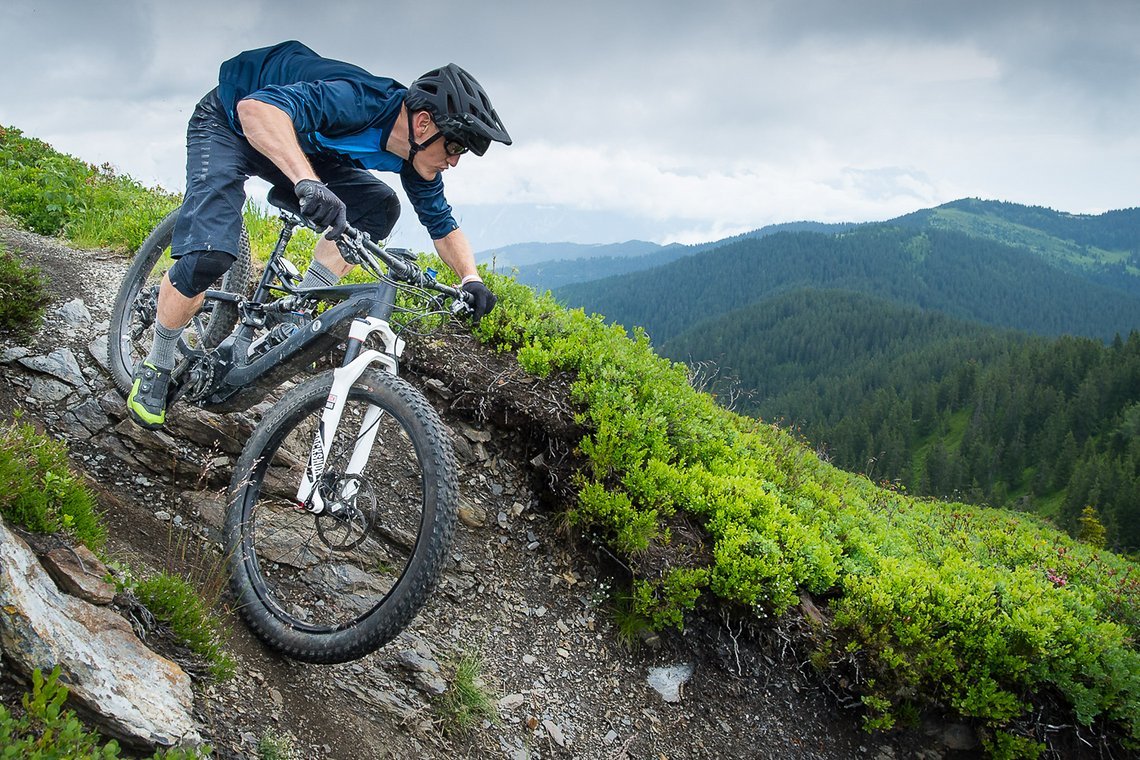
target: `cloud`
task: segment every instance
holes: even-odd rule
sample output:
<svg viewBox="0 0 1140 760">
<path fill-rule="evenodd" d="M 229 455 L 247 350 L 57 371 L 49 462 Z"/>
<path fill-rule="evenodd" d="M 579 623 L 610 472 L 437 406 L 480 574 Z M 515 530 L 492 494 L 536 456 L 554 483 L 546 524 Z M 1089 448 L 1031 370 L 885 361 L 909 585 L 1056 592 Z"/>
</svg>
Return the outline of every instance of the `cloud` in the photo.
<svg viewBox="0 0 1140 760">
<path fill-rule="evenodd" d="M 214 84 L 220 62 L 241 50 L 298 36 L 317 51 L 405 81 L 447 60 L 462 64 L 484 83 L 516 142 L 512 147 L 495 146 L 484 158 L 465 157 L 446 177 L 449 199 L 455 207 L 553 205 L 564 220 L 574 213 L 592 221 L 603 213 L 614 236 L 621 218 L 637 229 L 687 237 L 792 220 L 855 221 L 884 218 L 970 194 L 1080 212 L 1136 205 L 1140 152 L 1135 126 L 1140 119 L 1140 8 L 1134 0 L 1025 0 L 916 3 L 911 0 L 740 0 L 543 3 L 503 0 L 491 10 L 447 0 L 426 7 L 368 1 L 202 0 L 191 4 L 130 1 L 99 5 L 10 0 L 0 8 L 0 27 L 13 30 L 0 53 L 0 123 L 13 124 L 91 162 L 109 161 L 138 179 L 178 190 L 182 184 L 185 121 L 198 98 Z M 510 214 L 513 226 L 510 235 L 527 235 L 526 225 Z"/>
</svg>

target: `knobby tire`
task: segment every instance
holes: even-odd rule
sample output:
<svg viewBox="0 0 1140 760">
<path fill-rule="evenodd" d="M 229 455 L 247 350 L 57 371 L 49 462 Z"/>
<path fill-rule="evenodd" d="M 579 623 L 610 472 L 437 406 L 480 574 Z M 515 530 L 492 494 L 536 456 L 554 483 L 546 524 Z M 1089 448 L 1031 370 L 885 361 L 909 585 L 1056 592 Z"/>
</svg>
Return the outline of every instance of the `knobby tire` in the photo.
<svg viewBox="0 0 1140 760">
<path fill-rule="evenodd" d="M 339 494 L 348 483 L 354 496 L 344 500 L 340 515 L 315 515 L 295 504 L 296 491 L 309 456 L 314 433 L 331 390 L 332 373 L 324 373 L 290 389 L 261 421 L 238 460 L 228 494 L 225 536 L 231 586 L 240 613 L 254 633 L 271 647 L 292 658 L 313 663 L 339 663 L 363 657 L 393 639 L 423 607 L 437 583 L 455 530 L 458 494 L 456 463 L 446 428 L 423 396 L 406 381 L 385 372 L 366 372 L 351 389 L 342 419 L 327 453 L 322 494 Z M 358 478 L 345 477 L 346 465 L 365 412 L 371 404 L 382 410 L 372 453 Z"/>
</svg>

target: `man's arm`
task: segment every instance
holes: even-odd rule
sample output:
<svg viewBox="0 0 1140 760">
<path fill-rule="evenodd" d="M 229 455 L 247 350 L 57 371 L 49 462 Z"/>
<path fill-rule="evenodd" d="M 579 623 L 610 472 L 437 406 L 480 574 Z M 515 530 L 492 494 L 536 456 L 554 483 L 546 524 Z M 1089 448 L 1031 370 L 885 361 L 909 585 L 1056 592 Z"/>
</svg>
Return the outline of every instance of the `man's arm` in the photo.
<svg viewBox="0 0 1140 760">
<path fill-rule="evenodd" d="M 251 145 L 275 164 L 293 184 L 305 179 L 320 180 L 300 147 L 292 120 L 286 112 L 275 106 L 259 101 L 246 98 L 238 102 L 236 109 L 243 133 Z"/>
<path fill-rule="evenodd" d="M 476 323 L 496 306 L 497 298 L 484 284 L 476 269 L 473 252 L 469 242 L 464 233 L 458 227 L 445 236 L 434 241 L 437 252 L 441 258 L 461 279 L 461 287 L 468 295 L 473 317 Z"/>
<path fill-rule="evenodd" d="M 342 234 L 346 226 L 346 208 L 344 203 L 321 182 L 299 144 L 293 121 L 285 111 L 273 105 L 246 98 L 237 104 L 238 117 L 245 137 L 254 148 L 271 160 L 294 185 L 302 216 L 319 229 L 330 228 L 325 237 L 333 239 Z"/>
<path fill-rule="evenodd" d="M 437 252 L 440 257 L 460 278 L 469 281 L 476 279 L 481 281 L 476 268 L 473 251 L 467 238 L 460 228 L 456 228 L 444 237 L 433 241 Z"/>
</svg>

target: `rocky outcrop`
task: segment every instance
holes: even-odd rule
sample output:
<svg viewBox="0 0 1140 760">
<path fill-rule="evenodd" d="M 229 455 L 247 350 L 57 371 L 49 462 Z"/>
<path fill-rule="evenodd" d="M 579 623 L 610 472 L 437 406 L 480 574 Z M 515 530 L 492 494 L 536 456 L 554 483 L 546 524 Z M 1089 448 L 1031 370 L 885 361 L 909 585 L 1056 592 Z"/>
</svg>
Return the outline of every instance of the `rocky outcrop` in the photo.
<svg viewBox="0 0 1140 760">
<path fill-rule="evenodd" d="M 28 677 L 35 668 L 48 673 L 57 665 L 77 707 L 90 715 L 102 732 L 133 745 L 169 747 L 200 742 L 199 731 L 192 716 L 193 700 L 190 678 L 179 666 L 145 648 L 125 619 L 116 612 L 62 592 L 26 542 L 0 522 L 0 649 L 13 669 Z M 52 566 L 66 575 L 70 564 L 59 559 Z M 81 564 L 84 576 L 91 566 L 89 561 Z M 75 586 L 90 587 L 94 584 L 85 581 Z"/>
</svg>

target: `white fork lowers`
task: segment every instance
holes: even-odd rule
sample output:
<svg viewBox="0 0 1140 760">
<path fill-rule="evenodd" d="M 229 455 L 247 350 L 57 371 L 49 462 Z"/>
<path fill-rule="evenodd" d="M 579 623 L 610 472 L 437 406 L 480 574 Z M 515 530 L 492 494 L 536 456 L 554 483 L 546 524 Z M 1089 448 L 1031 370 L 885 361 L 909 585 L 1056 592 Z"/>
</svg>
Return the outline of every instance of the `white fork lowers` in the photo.
<svg viewBox="0 0 1140 760">
<path fill-rule="evenodd" d="M 406 343 L 394 333 L 387 321 L 373 317 L 363 317 L 353 320 L 349 333 L 349 339 L 364 342 L 372 334 L 379 334 L 385 350 L 366 349 L 350 363 L 334 370 L 332 385 L 296 496 L 297 503 L 315 514 L 322 513 L 326 507 L 317 485 L 324 471 L 329 442 L 334 440 L 350 388 L 372 364 L 377 364 L 395 376 L 399 359 Z M 370 405 L 364 415 L 342 483 L 343 492 L 338 495 L 338 504 L 350 502 L 357 492 L 360 474 L 371 453 L 379 427 L 378 422 L 383 412 L 378 406 Z M 320 329 L 318 321 L 313 324 L 313 329 Z"/>
</svg>

